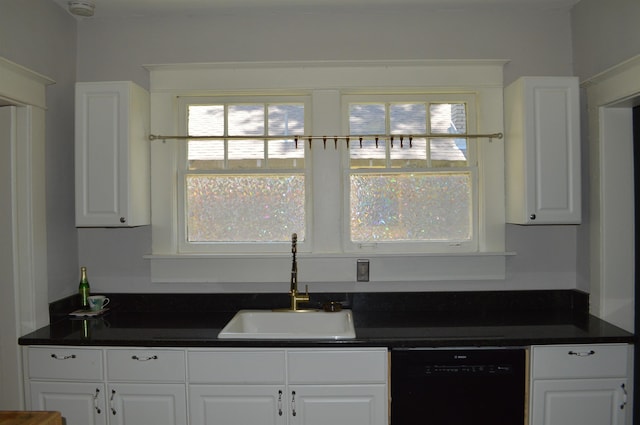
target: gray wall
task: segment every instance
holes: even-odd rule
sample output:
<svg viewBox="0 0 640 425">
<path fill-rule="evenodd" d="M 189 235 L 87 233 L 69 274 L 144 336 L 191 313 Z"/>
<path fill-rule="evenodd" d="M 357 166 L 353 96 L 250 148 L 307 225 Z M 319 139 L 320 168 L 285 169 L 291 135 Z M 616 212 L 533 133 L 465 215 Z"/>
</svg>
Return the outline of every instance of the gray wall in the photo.
<svg viewBox="0 0 640 425">
<path fill-rule="evenodd" d="M 519 11 L 507 8 L 428 8 L 293 10 L 253 10 L 208 16 L 173 16 L 169 18 L 89 19 L 77 22 L 50 0 L 0 0 L 0 55 L 53 78 L 58 83 L 48 89 L 47 136 L 47 197 L 50 300 L 75 292 L 79 262 L 88 266 L 100 290 L 158 291 L 181 290 L 181 286 L 152 285 L 149 281 L 149 265 L 140 257 L 150 251 L 150 229 L 75 229 L 73 225 L 73 81 L 131 80 L 148 87 L 148 76 L 142 64 L 224 61 L 386 59 L 509 59 L 505 72 L 505 84 L 522 75 L 573 75 L 572 40 L 576 54 L 576 72 L 590 75 L 588 45 L 598 42 L 598 36 L 589 32 L 591 21 L 607 11 L 600 0 L 582 0 L 571 15 L 568 10 L 544 7 Z M 550 287 L 588 289 L 588 278 L 577 276 L 583 226 L 525 227 L 508 225 L 507 230 L 507 249 L 518 252 L 517 256 L 507 259 L 507 281 L 490 283 L 505 288 L 526 289 L 543 280 Z M 625 43 L 619 43 L 613 56 L 595 65 L 595 69 L 604 68 L 631 54 Z M 636 0 L 616 1 L 624 6 L 619 13 L 623 17 L 637 11 Z M 600 56 L 610 51 L 611 43 L 602 42 Z M 626 31 L 632 36 L 639 37 L 630 25 Z M 481 289 L 487 285 L 479 282 L 469 287 Z M 571 19 L 575 27 L 571 33 Z"/>
<path fill-rule="evenodd" d="M 78 81 L 131 80 L 148 87 L 148 75 L 142 64 L 229 61 L 423 59 L 509 59 L 505 72 L 505 84 L 522 75 L 571 75 L 573 66 L 569 9 L 542 8 L 519 9 L 486 7 L 478 8 L 414 7 L 410 8 L 325 9 L 247 10 L 207 16 L 174 16 L 167 18 L 89 19 L 78 24 Z M 577 228 L 573 226 L 533 227 L 507 226 L 507 249 L 519 252 L 517 256 L 508 259 L 507 280 L 503 282 L 451 283 L 451 289 L 487 288 L 524 289 L 541 287 L 588 289 L 587 283 L 576 279 Z M 207 291 L 206 285 L 191 287 L 184 285 L 154 285 L 149 282 L 149 265 L 140 257 L 150 251 L 150 228 L 126 230 L 79 229 L 79 257 L 82 264 L 88 266 L 97 290 L 148 291 Z"/>
<path fill-rule="evenodd" d="M 78 279 L 77 232 L 74 226 L 74 176 L 73 149 L 74 131 L 73 127 L 74 85 L 76 78 L 76 20 L 50 0 L 0 0 L 0 56 L 40 73 L 56 81 L 47 91 L 46 133 L 47 221 L 48 243 L 49 300 L 54 300 L 68 294 Z"/>
<path fill-rule="evenodd" d="M 640 2 L 636 0 L 581 0 L 571 11 L 574 60 L 574 74 L 584 80 L 626 60 L 640 54 L 640 32 L 637 27 L 640 20 Z"/>
</svg>

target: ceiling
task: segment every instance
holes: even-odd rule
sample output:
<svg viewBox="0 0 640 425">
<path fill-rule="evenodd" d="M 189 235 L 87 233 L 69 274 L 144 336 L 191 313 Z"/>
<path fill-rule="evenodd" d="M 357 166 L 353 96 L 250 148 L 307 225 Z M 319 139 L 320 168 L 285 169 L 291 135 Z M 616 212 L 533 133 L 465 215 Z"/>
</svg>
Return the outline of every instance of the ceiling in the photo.
<svg viewBox="0 0 640 425">
<path fill-rule="evenodd" d="M 376 7 L 419 6 L 457 7 L 472 6 L 510 6 L 519 7 L 530 6 L 553 7 L 571 7 L 580 0 L 86 0 L 95 3 L 95 14 L 92 19 L 100 18 L 157 16 L 166 15 L 187 15 L 197 13 L 210 13 L 223 11 L 262 8 L 293 7 Z M 52 0 L 66 10 L 68 0 Z"/>
</svg>

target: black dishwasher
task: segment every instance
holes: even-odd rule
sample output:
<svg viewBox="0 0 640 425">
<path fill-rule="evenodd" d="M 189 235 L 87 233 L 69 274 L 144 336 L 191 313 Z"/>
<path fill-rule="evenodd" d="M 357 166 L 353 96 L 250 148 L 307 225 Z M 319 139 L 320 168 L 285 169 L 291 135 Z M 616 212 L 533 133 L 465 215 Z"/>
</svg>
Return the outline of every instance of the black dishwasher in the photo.
<svg viewBox="0 0 640 425">
<path fill-rule="evenodd" d="M 525 348 L 435 349 L 400 348 L 391 350 L 391 425 L 465 425 L 469 424 L 514 425 L 521 425 L 525 424 L 526 364 Z"/>
</svg>

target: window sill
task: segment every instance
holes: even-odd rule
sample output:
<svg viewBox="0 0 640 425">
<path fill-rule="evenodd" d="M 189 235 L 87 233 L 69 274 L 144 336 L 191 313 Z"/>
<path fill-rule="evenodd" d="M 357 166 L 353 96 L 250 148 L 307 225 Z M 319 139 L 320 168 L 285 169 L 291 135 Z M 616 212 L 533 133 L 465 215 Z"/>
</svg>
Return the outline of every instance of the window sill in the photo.
<svg viewBox="0 0 640 425">
<path fill-rule="evenodd" d="M 356 282 L 356 260 L 367 258 L 370 262 L 370 282 L 405 282 L 499 280 L 505 279 L 506 258 L 516 254 L 512 252 L 489 252 L 483 253 L 438 254 L 385 254 L 365 253 L 309 254 L 299 253 L 298 258 L 298 282 L 311 283 Z M 151 280 L 155 283 L 254 283 L 285 282 L 289 281 L 291 266 L 291 254 L 250 254 L 215 254 L 161 255 L 157 254 L 144 256 L 151 262 Z"/>
</svg>

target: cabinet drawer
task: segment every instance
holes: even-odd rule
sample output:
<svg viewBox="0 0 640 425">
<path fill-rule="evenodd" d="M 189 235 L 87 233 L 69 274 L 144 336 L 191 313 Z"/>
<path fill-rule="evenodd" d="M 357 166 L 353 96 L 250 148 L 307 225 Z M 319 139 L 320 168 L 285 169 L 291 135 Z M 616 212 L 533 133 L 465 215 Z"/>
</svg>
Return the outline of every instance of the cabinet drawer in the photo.
<svg viewBox="0 0 640 425">
<path fill-rule="evenodd" d="M 285 358 L 284 351 L 278 350 L 232 350 L 228 351 L 212 351 L 188 352 L 188 375 L 190 383 L 204 383 L 227 384 L 239 383 L 266 384 L 283 384 L 285 376 Z"/>
<path fill-rule="evenodd" d="M 103 380 L 103 372 L 102 351 L 98 349 L 64 348 L 29 347 L 28 352 L 29 374 L 29 378 L 46 379 L 77 380 Z"/>
<path fill-rule="evenodd" d="M 583 378 L 625 377 L 628 373 L 628 346 L 624 344 L 607 344 L 603 345 L 574 345 L 552 346 L 536 346 L 532 348 L 532 379 Z"/>
<path fill-rule="evenodd" d="M 288 356 L 288 370 L 289 382 L 295 384 L 323 384 L 327 383 L 336 384 L 351 384 L 384 383 L 387 377 L 388 358 L 386 349 L 366 350 L 290 350 Z"/>
<path fill-rule="evenodd" d="M 107 376 L 109 381 L 175 382 L 185 382 L 185 355 L 183 350 L 155 350 L 151 349 L 139 350 L 125 349 L 127 350 L 107 350 Z"/>
</svg>

